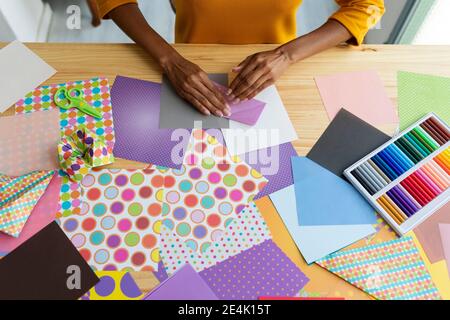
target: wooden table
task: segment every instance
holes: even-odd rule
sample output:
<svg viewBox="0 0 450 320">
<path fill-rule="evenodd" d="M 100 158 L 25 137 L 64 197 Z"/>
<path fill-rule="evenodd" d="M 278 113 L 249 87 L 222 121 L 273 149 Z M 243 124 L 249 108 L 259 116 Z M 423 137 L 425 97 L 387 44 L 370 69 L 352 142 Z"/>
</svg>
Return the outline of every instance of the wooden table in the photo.
<svg viewBox="0 0 450 320">
<path fill-rule="evenodd" d="M 346 46 L 332 49 L 301 62 L 291 67 L 276 84 L 300 139 L 293 143 L 300 155 L 305 155 L 314 144 L 326 127 L 329 121 L 313 78 L 318 75 L 341 72 L 372 69 L 377 71 L 383 79 L 389 97 L 396 103 L 396 72 L 402 70 L 450 76 L 450 46 L 381 46 L 350 47 Z M 121 75 L 153 81 L 161 81 L 161 71 L 153 60 L 134 44 L 28 44 L 27 45 L 59 72 L 45 84 L 87 79 L 98 76 L 107 76 L 112 83 L 116 75 Z M 185 57 L 198 64 L 206 71 L 225 73 L 251 53 L 275 48 L 271 45 L 226 46 L 222 45 L 175 45 L 176 49 Z M 365 294 L 333 276 L 316 265 L 306 266 L 297 252 L 294 257 L 290 256 L 310 278 L 317 294 L 332 296 L 340 295 L 350 298 L 369 298 Z M 285 251 L 296 252 L 295 246 L 278 217 L 272 225 L 277 224 L 276 232 L 272 231 L 277 242 Z M 148 273 L 135 273 L 139 286 L 146 291 L 152 288 L 156 283 Z M 118 160 L 112 167 L 119 168 L 144 168 L 143 164 L 122 160 Z M 394 127 L 379 128 L 388 133 L 393 133 Z M 13 107 L 2 115 L 14 115 Z M 7 44 L 0 42 L 0 48 Z M 273 211 L 266 214 L 276 215 Z"/>
</svg>

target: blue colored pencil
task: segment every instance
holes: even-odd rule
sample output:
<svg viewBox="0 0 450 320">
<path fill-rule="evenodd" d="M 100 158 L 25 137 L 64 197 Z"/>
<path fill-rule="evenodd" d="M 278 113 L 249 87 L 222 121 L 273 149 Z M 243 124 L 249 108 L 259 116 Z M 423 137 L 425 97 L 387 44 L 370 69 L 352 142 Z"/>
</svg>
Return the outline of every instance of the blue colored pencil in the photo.
<svg viewBox="0 0 450 320">
<path fill-rule="evenodd" d="M 389 145 L 385 150 L 384 150 L 395 163 L 401 170 L 401 172 L 402 174 L 408 170 L 408 168 L 402 160 L 394 153 L 390 147 Z"/>
<path fill-rule="evenodd" d="M 388 154 L 387 154 L 384 150 L 379 153 L 380 156 L 391 169 L 396 173 L 397 177 L 401 175 L 403 173 L 401 168 L 396 165 L 394 161 L 391 159 L 390 158 Z"/>
<path fill-rule="evenodd" d="M 394 151 L 400 157 L 405 161 L 408 166 L 408 170 L 409 169 L 415 166 L 415 163 L 410 159 L 408 155 L 403 152 L 396 144 L 392 144 L 391 146 Z"/>
<path fill-rule="evenodd" d="M 395 180 L 397 178 L 397 174 L 390 169 L 389 167 L 380 156 L 376 155 L 373 157 L 372 158 L 373 162 L 386 174 L 391 181 Z"/>
</svg>

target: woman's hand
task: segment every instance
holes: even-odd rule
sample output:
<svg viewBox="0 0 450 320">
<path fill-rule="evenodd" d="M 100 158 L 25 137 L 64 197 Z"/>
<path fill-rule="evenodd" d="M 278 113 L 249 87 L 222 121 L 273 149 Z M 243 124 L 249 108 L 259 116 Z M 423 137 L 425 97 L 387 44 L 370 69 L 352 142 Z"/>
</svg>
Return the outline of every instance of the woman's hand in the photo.
<svg viewBox="0 0 450 320">
<path fill-rule="evenodd" d="M 231 84 L 228 93 L 231 99 L 237 102 L 241 100 L 251 99 L 263 90 L 274 83 L 292 63 L 287 52 L 280 47 L 274 50 L 257 53 L 248 57 L 231 71 L 239 73 L 238 74 Z"/>
<path fill-rule="evenodd" d="M 208 76 L 200 67 L 178 55 L 174 56 L 161 63 L 162 68 L 178 94 L 184 99 L 191 103 L 196 109 L 205 115 L 213 114 L 220 117 L 226 116 L 230 116 L 230 108 L 225 100 L 223 94 L 219 92 Z"/>
</svg>

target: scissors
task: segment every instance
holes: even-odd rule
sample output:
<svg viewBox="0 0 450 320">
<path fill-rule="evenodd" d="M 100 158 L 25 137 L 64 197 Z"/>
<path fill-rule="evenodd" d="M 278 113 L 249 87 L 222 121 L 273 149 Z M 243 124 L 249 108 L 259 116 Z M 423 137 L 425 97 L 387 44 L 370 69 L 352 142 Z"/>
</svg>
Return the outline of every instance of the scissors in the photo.
<svg viewBox="0 0 450 320">
<path fill-rule="evenodd" d="M 71 108 L 76 108 L 82 112 L 95 118 L 102 119 L 102 114 L 97 110 L 91 106 L 89 104 L 84 98 L 83 90 L 77 88 L 73 88 L 69 90 L 65 88 L 61 88 L 57 90 L 54 96 L 54 101 L 57 106 L 63 109 L 68 110 Z"/>
</svg>

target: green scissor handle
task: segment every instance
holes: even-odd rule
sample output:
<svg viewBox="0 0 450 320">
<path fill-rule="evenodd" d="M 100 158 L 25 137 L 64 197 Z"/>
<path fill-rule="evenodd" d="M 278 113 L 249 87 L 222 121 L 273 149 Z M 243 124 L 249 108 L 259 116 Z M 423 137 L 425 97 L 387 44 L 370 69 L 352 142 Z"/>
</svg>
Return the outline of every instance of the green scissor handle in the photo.
<svg viewBox="0 0 450 320">
<path fill-rule="evenodd" d="M 54 101 L 57 106 L 63 109 L 67 110 L 71 108 L 76 108 L 82 112 L 91 116 L 95 118 L 102 119 L 102 114 L 97 110 L 91 106 L 89 104 L 83 97 L 83 92 L 81 89 L 75 88 L 68 90 L 65 88 L 61 88 L 57 90 L 54 96 Z"/>
</svg>

